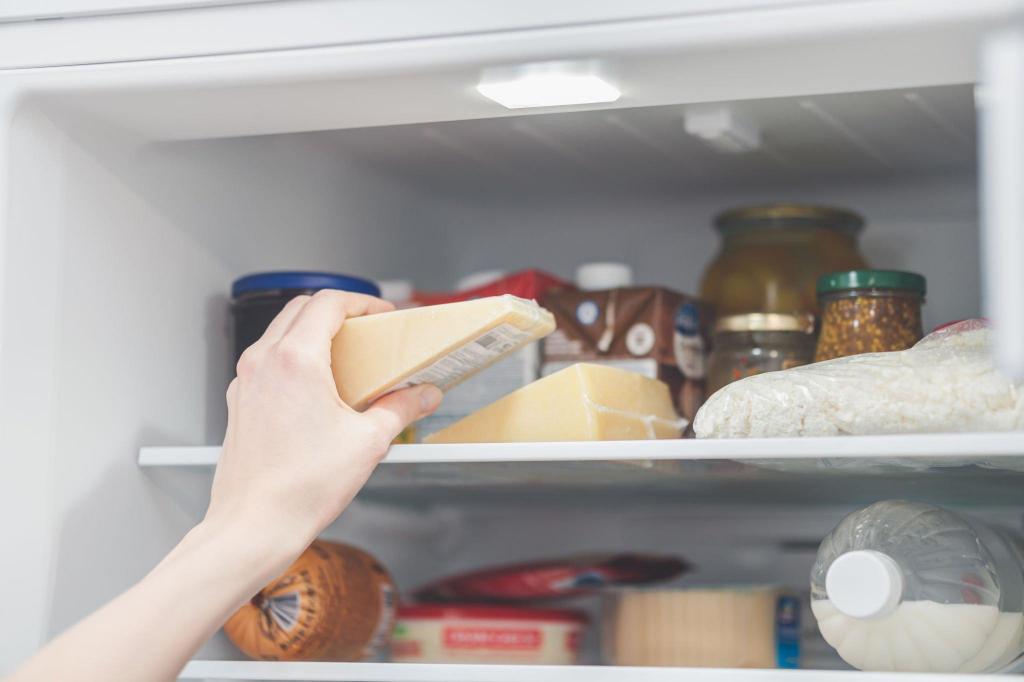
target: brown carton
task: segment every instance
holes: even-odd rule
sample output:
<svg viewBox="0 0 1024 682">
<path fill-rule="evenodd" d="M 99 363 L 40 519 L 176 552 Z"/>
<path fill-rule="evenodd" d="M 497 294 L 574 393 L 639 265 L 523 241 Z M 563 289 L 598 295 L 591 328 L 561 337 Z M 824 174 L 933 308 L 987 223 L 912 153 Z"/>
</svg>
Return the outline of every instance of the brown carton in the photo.
<svg viewBox="0 0 1024 682">
<path fill-rule="evenodd" d="M 575 362 L 596 362 L 634 371 L 668 383 L 676 407 L 682 416 L 691 421 L 704 399 L 705 361 L 712 319 L 710 308 L 693 297 L 660 287 L 638 286 L 595 291 L 561 290 L 551 292 L 541 297 L 541 304 L 555 316 L 556 328 L 543 342 L 542 374 L 547 375 Z"/>
</svg>

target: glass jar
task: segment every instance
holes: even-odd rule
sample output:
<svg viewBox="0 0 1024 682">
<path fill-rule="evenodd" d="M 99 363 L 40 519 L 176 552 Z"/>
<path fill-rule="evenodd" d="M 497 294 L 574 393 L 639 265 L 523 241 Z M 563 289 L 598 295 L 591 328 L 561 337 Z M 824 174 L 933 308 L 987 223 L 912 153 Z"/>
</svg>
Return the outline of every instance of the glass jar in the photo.
<svg viewBox="0 0 1024 682">
<path fill-rule="evenodd" d="M 790 368 L 812 362 L 814 354 L 814 317 L 808 314 L 766 314 L 757 313 L 726 316 L 719 319 L 716 324 L 712 351 L 709 358 L 708 375 L 708 391 L 710 395 L 726 384 L 759 373 Z"/>
<path fill-rule="evenodd" d="M 245 275 L 232 283 L 232 311 L 234 319 L 234 346 L 236 362 L 245 349 L 261 337 L 269 324 L 291 299 L 298 295 L 311 294 L 323 289 L 336 289 L 376 296 L 380 296 L 380 289 L 371 281 L 346 275 L 320 272 L 265 272 Z"/>
<path fill-rule="evenodd" d="M 730 210 L 718 216 L 714 223 L 722 238 L 721 250 L 705 270 L 701 285 L 701 298 L 715 306 L 719 315 L 760 312 L 769 313 L 817 313 L 815 286 L 818 277 L 829 272 L 869 267 L 858 250 L 857 237 L 863 226 L 863 219 L 857 214 L 843 209 L 781 203 Z"/>
<path fill-rule="evenodd" d="M 909 348 L 922 338 L 921 308 L 924 301 L 926 281 L 923 276 L 910 272 L 875 270 L 856 270 L 826 274 L 819 279 L 817 289 L 822 312 L 820 333 L 815 354 L 815 362 L 862 353 L 896 351 Z"/>
</svg>

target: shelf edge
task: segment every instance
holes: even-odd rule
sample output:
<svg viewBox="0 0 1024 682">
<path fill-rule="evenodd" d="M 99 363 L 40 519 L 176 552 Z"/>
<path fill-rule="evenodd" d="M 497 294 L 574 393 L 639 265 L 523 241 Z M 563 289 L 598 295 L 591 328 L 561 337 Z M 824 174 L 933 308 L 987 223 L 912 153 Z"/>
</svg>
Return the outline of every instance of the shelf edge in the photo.
<svg viewBox="0 0 1024 682">
<path fill-rule="evenodd" d="M 508 462 L 662 460 L 735 460 L 849 458 L 875 459 L 892 457 L 967 460 L 1007 457 L 1024 457 L 1024 432 L 970 433 L 758 439 L 733 439 L 527 443 L 394 445 L 383 462 L 391 464 L 432 463 Z M 191 447 L 141 447 L 137 457 L 140 467 L 210 467 L 216 464 L 220 451 L 220 446 L 195 446 Z"/>
</svg>

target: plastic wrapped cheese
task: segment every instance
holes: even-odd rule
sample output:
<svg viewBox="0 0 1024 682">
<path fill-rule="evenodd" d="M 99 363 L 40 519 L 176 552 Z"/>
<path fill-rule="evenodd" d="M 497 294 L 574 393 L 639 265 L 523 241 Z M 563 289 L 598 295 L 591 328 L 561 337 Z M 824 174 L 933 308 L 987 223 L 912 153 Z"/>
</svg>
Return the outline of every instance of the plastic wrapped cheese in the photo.
<svg viewBox="0 0 1024 682">
<path fill-rule="evenodd" d="M 386 393 L 419 384 L 430 383 L 446 391 L 530 342 L 549 334 L 555 327 L 552 315 L 532 301 L 509 295 L 502 295 L 474 300 L 402 310 L 353 318 L 346 321 L 332 343 L 332 369 L 340 397 L 353 408 L 361 410 Z"/>
<path fill-rule="evenodd" d="M 750 377 L 730 384 L 715 393 L 698 412 L 693 427 L 698 438 L 783 437 L 1012 430 L 1024 428 L 1024 394 L 1021 383 L 1009 381 L 994 368 L 989 349 L 990 331 L 982 320 L 967 320 L 934 332 L 910 349 L 897 352 L 862 354 Z"/>
<path fill-rule="evenodd" d="M 675 414 L 667 384 L 623 369 L 579 362 L 517 390 L 424 439 L 427 443 L 448 443 L 647 439 L 678 438 L 687 422 Z"/>
</svg>

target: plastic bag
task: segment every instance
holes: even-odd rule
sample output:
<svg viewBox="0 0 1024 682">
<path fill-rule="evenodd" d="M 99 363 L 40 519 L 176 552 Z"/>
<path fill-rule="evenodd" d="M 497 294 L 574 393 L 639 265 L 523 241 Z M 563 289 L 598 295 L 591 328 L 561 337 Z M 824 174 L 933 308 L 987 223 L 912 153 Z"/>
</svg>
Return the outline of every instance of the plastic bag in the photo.
<svg viewBox="0 0 1024 682">
<path fill-rule="evenodd" d="M 696 416 L 693 427 L 698 438 L 742 438 L 897 434 L 943 432 L 1009 431 L 1024 428 L 1024 394 L 1021 383 L 1008 380 L 995 369 L 989 349 L 990 331 L 984 320 L 966 320 L 937 330 L 910 349 L 897 352 L 862 354 L 750 377 L 728 385 L 711 396 Z M 879 460 L 876 464 L 916 468 L 980 463 L 976 460 L 914 460 Z M 1022 463 L 1007 459 L 981 463 L 1000 468 L 1018 468 Z"/>
</svg>

